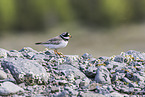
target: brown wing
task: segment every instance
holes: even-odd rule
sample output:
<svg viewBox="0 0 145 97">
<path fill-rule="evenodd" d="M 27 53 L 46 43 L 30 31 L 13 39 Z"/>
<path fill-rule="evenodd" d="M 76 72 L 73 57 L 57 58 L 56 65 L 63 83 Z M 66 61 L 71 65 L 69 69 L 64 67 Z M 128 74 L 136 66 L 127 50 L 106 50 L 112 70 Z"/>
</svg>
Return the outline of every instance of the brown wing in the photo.
<svg viewBox="0 0 145 97">
<path fill-rule="evenodd" d="M 46 42 L 40 42 L 35 44 L 56 44 L 57 45 L 58 43 L 59 45 L 62 39 L 58 36 L 53 38 L 52 38 Z"/>
</svg>

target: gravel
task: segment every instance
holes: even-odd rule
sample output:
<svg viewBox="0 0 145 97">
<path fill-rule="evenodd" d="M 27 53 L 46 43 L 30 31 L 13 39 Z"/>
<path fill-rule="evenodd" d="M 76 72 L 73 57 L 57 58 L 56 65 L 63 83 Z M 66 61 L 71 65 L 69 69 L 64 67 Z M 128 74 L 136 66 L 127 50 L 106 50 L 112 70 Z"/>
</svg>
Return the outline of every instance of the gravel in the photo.
<svg viewBox="0 0 145 97">
<path fill-rule="evenodd" d="M 50 97 L 107 97 L 133 97 L 143 95 L 145 96 L 145 53 L 133 50 L 130 50 L 126 52 L 123 52 L 119 55 L 114 55 L 110 57 L 102 56 L 98 58 L 93 57 L 91 54 L 86 53 L 79 57 L 78 55 L 65 55 L 65 57 L 60 56 L 55 54 L 52 50 L 47 50 L 39 52 L 29 47 L 25 47 L 19 51 L 14 50 L 10 50 L 10 51 L 0 48 L 0 96 L 11 96 L 15 97 L 19 96 L 26 97 L 24 96 L 43 97 L 47 96 Z"/>
</svg>

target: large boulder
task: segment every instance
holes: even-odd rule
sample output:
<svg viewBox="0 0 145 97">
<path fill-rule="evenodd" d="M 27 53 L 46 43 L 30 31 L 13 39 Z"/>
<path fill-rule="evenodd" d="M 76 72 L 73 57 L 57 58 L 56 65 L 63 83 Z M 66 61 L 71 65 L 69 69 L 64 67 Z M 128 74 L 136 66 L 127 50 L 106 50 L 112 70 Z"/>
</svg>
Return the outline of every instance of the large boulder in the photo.
<svg viewBox="0 0 145 97">
<path fill-rule="evenodd" d="M 14 94 L 18 92 L 24 92 L 24 89 L 23 89 L 17 85 L 13 84 L 15 83 L 9 82 L 4 82 L 1 84 L 0 91 L 0 96 L 6 96 L 12 94 Z"/>
<path fill-rule="evenodd" d="M 2 66 L 4 69 L 8 69 L 19 84 L 21 82 L 24 80 L 29 81 L 33 81 L 32 79 L 36 80 L 35 79 L 43 81 L 47 82 L 45 81 L 47 81 L 49 77 L 44 67 L 36 61 L 34 60 L 22 59 L 20 58 L 16 60 L 8 59 L 3 59 L 2 62 Z"/>
</svg>

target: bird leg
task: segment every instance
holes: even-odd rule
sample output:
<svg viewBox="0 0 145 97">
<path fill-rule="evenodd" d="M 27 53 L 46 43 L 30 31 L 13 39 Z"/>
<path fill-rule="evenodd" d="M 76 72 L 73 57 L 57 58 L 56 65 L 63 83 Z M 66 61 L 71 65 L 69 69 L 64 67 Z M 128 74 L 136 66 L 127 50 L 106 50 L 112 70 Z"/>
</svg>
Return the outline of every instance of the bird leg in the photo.
<svg viewBox="0 0 145 97">
<path fill-rule="evenodd" d="M 54 53 L 60 55 L 58 56 L 63 55 L 61 56 L 66 57 L 61 53 L 59 53 L 55 48 Z"/>
<path fill-rule="evenodd" d="M 55 48 L 54 53 L 57 54 L 57 50 Z"/>
</svg>

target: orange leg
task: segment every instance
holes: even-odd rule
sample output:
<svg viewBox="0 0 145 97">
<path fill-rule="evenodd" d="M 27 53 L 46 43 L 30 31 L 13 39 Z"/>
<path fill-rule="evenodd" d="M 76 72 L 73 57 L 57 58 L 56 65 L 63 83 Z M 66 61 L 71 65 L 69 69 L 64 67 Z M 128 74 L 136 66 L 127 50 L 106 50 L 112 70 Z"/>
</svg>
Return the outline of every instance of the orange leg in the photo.
<svg viewBox="0 0 145 97">
<path fill-rule="evenodd" d="M 57 54 L 57 50 L 55 48 L 54 53 Z"/>
<path fill-rule="evenodd" d="M 64 58 L 65 56 L 64 55 L 60 53 L 55 49 L 54 52 L 55 54 L 62 55 Z"/>
</svg>

